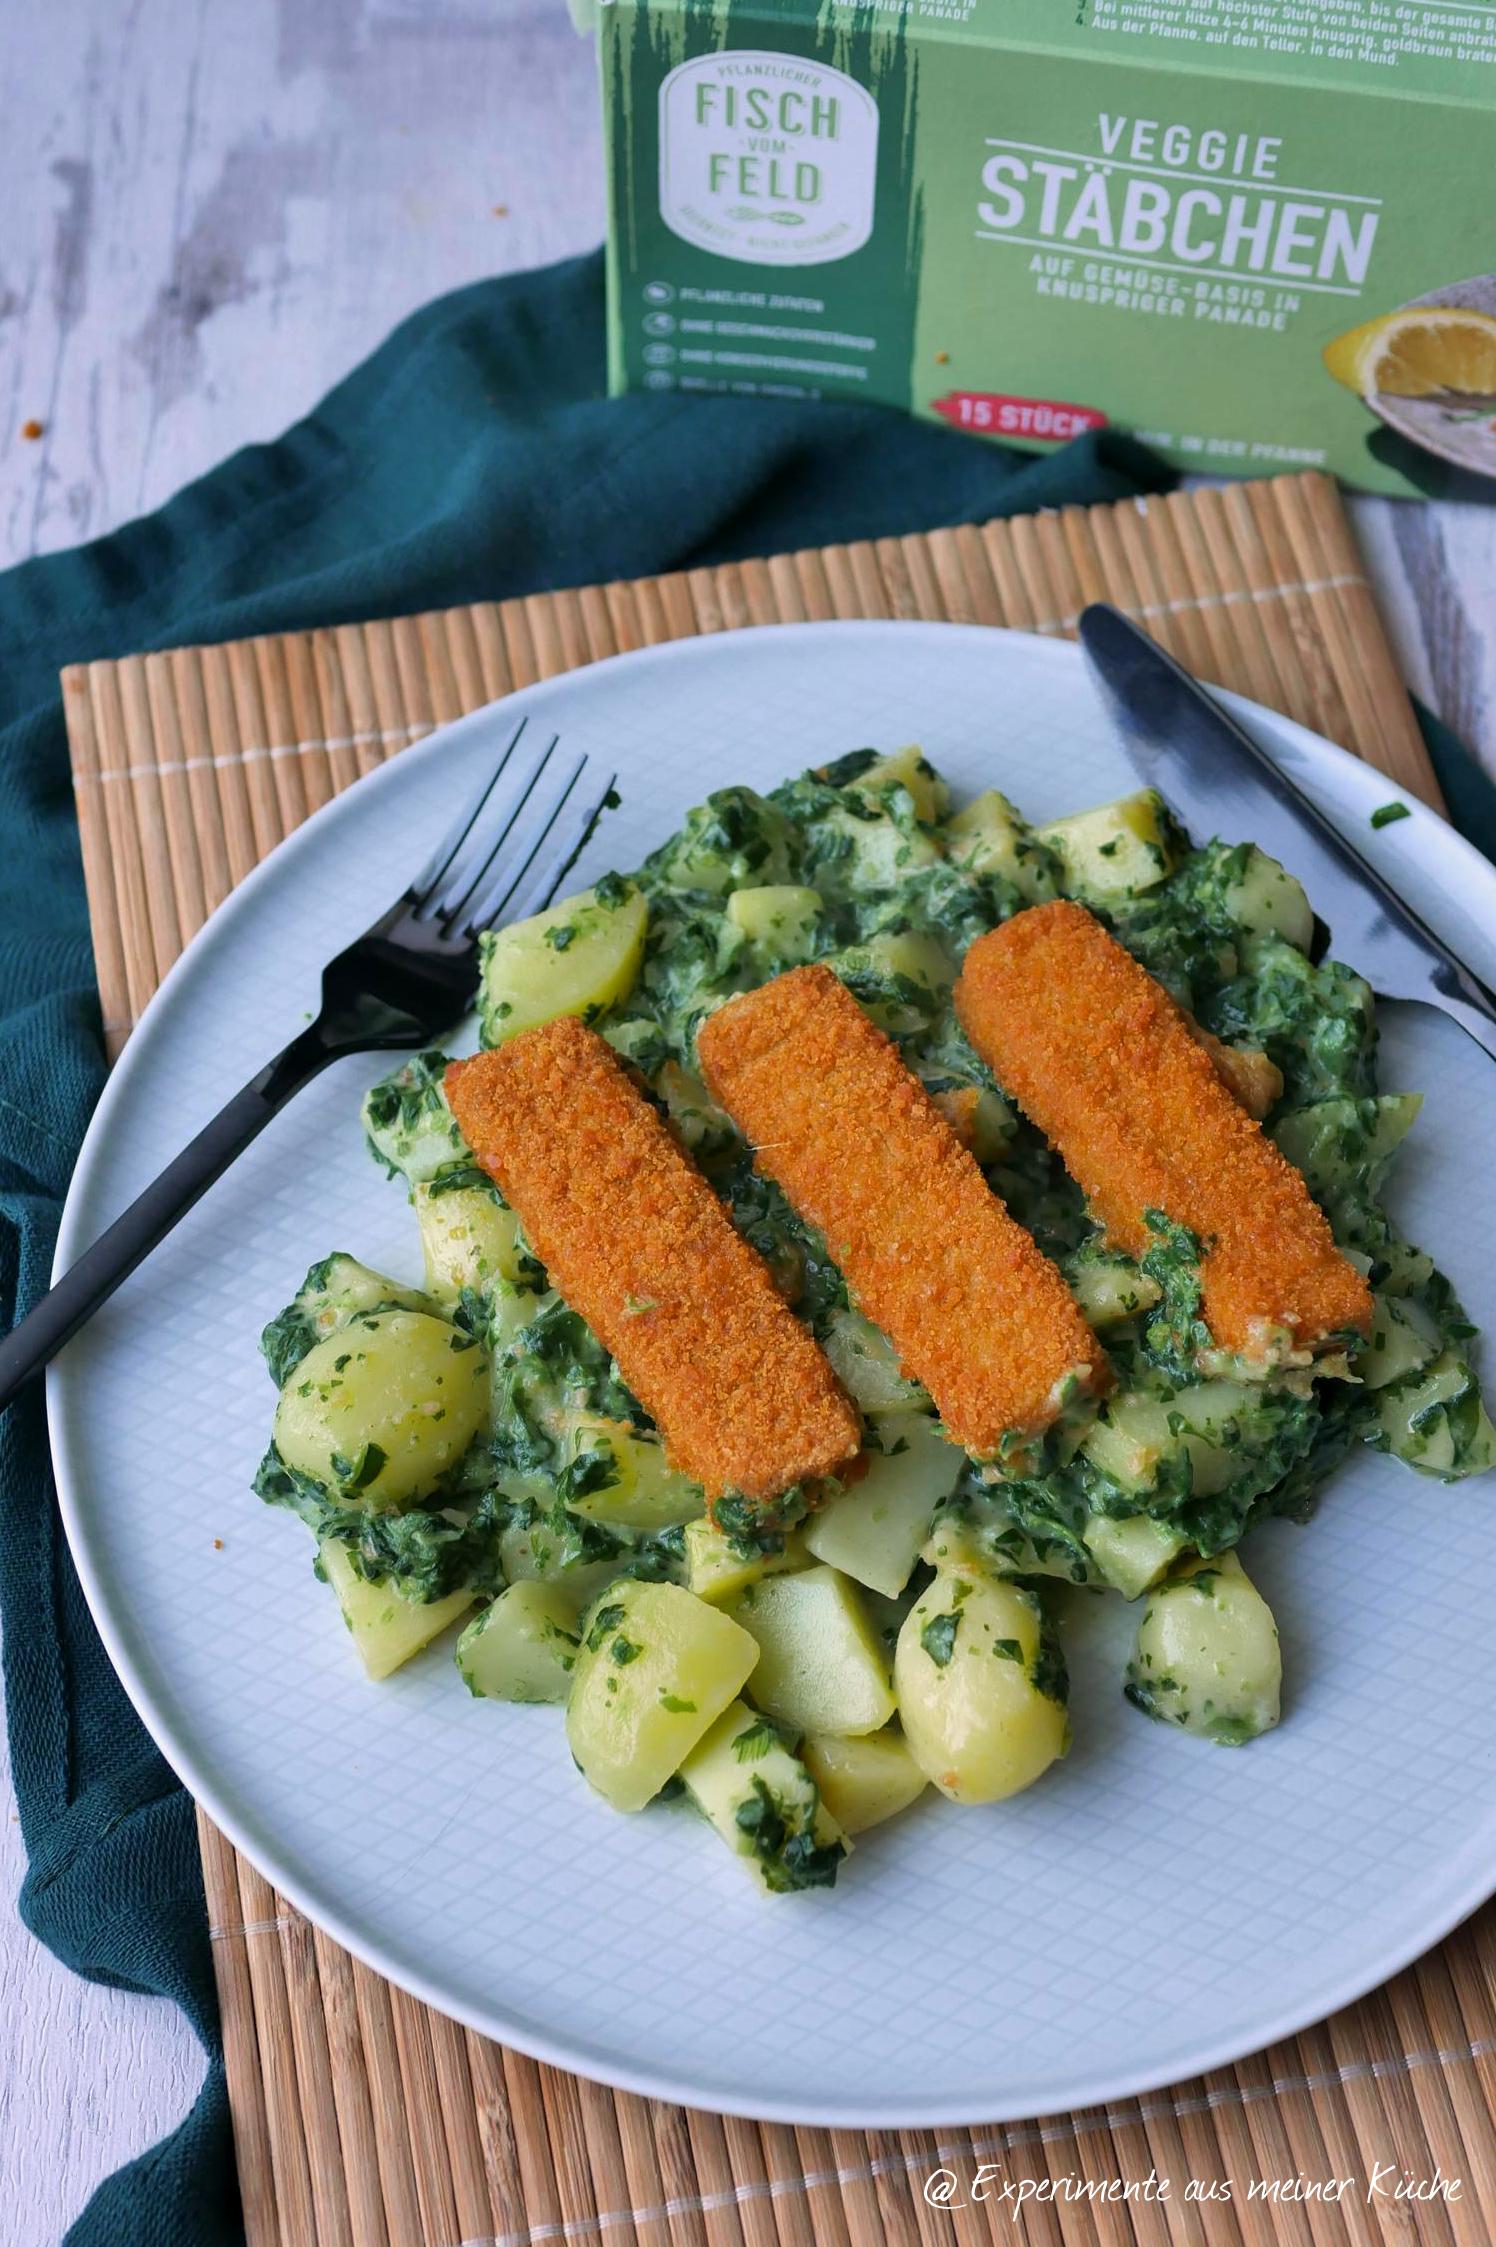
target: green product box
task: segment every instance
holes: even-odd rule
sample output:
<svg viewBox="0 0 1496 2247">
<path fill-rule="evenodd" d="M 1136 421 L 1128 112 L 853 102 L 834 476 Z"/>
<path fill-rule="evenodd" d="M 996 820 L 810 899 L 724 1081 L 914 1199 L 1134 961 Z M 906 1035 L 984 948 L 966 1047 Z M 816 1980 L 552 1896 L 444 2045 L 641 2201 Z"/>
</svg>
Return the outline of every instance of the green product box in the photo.
<svg viewBox="0 0 1496 2247">
<path fill-rule="evenodd" d="M 603 0 L 599 28 L 609 167 L 609 336 L 611 388 L 878 400 L 1020 445 L 1044 448 L 1104 424 L 1135 432 L 1181 468 L 1243 474 L 1322 467 L 1365 489 L 1397 493 L 1448 488 L 1453 468 L 1496 475 L 1496 0 L 874 0 Z"/>
</svg>

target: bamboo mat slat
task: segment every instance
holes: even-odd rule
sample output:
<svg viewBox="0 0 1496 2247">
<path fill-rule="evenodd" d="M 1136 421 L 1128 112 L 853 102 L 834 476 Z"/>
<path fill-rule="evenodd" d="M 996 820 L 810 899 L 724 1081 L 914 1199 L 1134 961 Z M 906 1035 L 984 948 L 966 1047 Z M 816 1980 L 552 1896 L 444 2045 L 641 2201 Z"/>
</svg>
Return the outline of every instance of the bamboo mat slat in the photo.
<svg viewBox="0 0 1496 2247">
<path fill-rule="evenodd" d="M 454 2247 L 597 2239 L 662 2247 L 982 2247 L 1013 2237 L 1045 2247 L 1371 2247 L 1382 2239 L 1481 2247 L 1496 2239 L 1496 1915 L 1485 1911 L 1385 1989 L 1300 2036 L 1207 2077 L 1101 2110 L 984 2129 L 860 2134 L 753 2124 L 615 2094 L 496 2047 L 389 1987 L 305 1920 L 199 1815 L 249 2247 Z M 105 1029 L 113 1055 L 171 962 L 238 880 L 313 809 L 438 725 L 537 678 L 642 645 L 760 623 L 862 616 L 945 619 L 1069 635 L 1086 600 L 1103 595 L 1132 611 L 1200 674 L 1279 708 L 1382 768 L 1396 787 L 1438 805 L 1437 788 L 1341 505 L 1327 478 L 1300 476 L 842 547 L 426 615 L 75 667 L 63 679 Z M 1377 2166 L 1387 2191 L 1399 2172 L 1460 2179 L 1460 2197 L 1415 2208 L 1366 2195 Z M 1353 2180 L 1338 2201 L 1252 2198 L 1251 2180 Z M 1104 2197 L 1152 2172 L 1174 2184 L 1167 2202 Z M 1187 2201 L 1188 2179 L 1234 2185 L 1230 2200 Z M 1019 2220 L 978 2178 L 1027 2192 Z M 960 2181 L 948 2205 L 925 2182 L 942 2170 Z"/>
</svg>

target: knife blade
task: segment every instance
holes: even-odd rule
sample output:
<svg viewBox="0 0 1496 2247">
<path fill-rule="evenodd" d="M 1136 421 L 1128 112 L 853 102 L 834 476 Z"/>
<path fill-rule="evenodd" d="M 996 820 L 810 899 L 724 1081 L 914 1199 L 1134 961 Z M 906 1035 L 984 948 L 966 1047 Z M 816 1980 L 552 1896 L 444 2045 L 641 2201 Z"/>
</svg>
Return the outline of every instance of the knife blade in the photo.
<svg viewBox="0 0 1496 2247">
<path fill-rule="evenodd" d="M 1078 632 L 1090 666 L 1121 729 L 1123 750 L 1142 781 L 1155 788 L 1196 841 L 1253 842 L 1299 879 L 1342 956 L 1366 976 L 1381 997 L 1434 1004 L 1449 1014 L 1496 1059 L 1496 997 L 1338 831 L 1291 777 L 1199 683 L 1132 620 L 1105 603 L 1084 609 Z"/>
</svg>

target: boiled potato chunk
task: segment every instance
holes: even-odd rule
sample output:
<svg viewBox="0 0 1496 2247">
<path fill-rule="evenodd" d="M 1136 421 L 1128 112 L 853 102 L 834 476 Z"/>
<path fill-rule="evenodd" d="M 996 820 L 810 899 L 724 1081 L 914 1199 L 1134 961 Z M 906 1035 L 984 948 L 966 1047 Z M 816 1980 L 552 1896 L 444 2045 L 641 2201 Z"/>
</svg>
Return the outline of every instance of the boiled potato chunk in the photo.
<svg viewBox="0 0 1496 2247">
<path fill-rule="evenodd" d="M 785 884 L 734 890 L 727 900 L 726 918 L 775 963 L 786 968 L 803 963 L 812 957 L 823 900 L 814 888 Z"/>
<path fill-rule="evenodd" d="M 499 1556 L 506 1582 L 541 1581 L 560 1589 L 570 1609 L 573 1629 L 581 1615 L 617 1577 L 619 1564 L 615 1556 L 591 1560 L 564 1557 L 567 1548 L 543 1519 L 526 1526 L 513 1522 L 499 1537 Z"/>
<path fill-rule="evenodd" d="M 431 1311 L 437 1307 L 426 1294 L 398 1283 L 345 1253 L 332 1253 L 311 1266 L 295 1298 L 261 1331 L 261 1350 L 276 1386 L 282 1389 L 294 1369 L 318 1342 L 341 1329 L 362 1313 L 391 1308 Z"/>
<path fill-rule="evenodd" d="M 1191 1564 L 1152 1594 L 1143 1615 L 1126 1687 L 1128 1698 L 1150 1715 L 1220 1744 L 1240 1745 L 1277 1725 L 1280 1716 L 1281 1660 L 1277 1631 L 1271 1612 L 1233 1552 Z"/>
<path fill-rule="evenodd" d="M 819 815 L 818 830 L 827 843 L 839 836 L 845 839 L 845 854 L 820 868 L 817 878 L 826 886 L 834 884 L 847 895 L 896 888 L 907 874 L 940 861 L 941 845 L 905 813 L 902 819 L 853 790 L 857 806 L 831 807 Z"/>
<path fill-rule="evenodd" d="M 670 1059 L 661 1065 L 654 1079 L 655 1094 L 664 1102 L 670 1122 L 682 1144 L 701 1161 L 732 1146 L 737 1134 L 730 1118 L 711 1099 L 700 1077 Z"/>
<path fill-rule="evenodd" d="M 891 1341 L 860 1312 L 848 1309 L 834 1313 L 822 1346 L 844 1388 L 865 1413 L 880 1413 L 919 1409 L 926 1401 L 922 1387 L 905 1376 Z"/>
<path fill-rule="evenodd" d="M 1065 1582 L 1089 1582 L 1096 1571 L 1069 1545 L 1056 1540 L 1041 1550 L 989 1494 L 976 1510 L 967 1505 L 937 1515 L 931 1534 L 922 1549 L 921 1558 L 939 1574 L 979 1579 L 1048 1577 Z"/>
<path fill-rule="evenodd" d="M 526 1275 L 528 1261 L 520 1239 L 518 1218 L 495 1193 L 480 1184 L 443 1189 L 418 1183 L 411 1195 L 422 1237 L 428 1291 L 441 1300 L 454 1301 L 466 1289 L 481 1291 L 499 1282 L 513 1285 Z"/>
<path fill-rule="evenodd" d="M 374 1510 L 387 1510 L 431 1491 L 464 1454 L 484 1423 L 489 1401 L 488 1358 L 473 1339 L 444 1320 L 421 1312 L 394 1310 L 361 1315 L 317 1345 L 299 1363 L 281 1391 L 274 1424 L 274 1444 L 286 1466 L 324 1486 L 333 1497 Z"/>
<path fill-rule="evenodd" d="M 1058 819 L 1036 830 L 1037 837 L 1058 856 L 1065 892 L 1081 897 L 1103 899 L 1136 893 L 1156 886 L 1172 871 L 1178 855 L 1169 815 L 1156 791 L 1146 788 L 1114 802 Z"/>
<path fill-rule="evenodd" d="M 757 1706 L 794 1730 L 855 1734 L 881 1729 L 895 1712 L 885 1653 L 854 1585 L 833 1568 L 819 1564 L 798 1572 L 769 1576 L 746 1588 L 732 1603 L 732 1616 L 756 1642 L 758 1656 L 749 1689 Z"/>
<path fill-rule="evenodd" d="M 829 959 L 827 963 L 838 974 L 874 975 L 907 980 L 933 994 L 946 989 L 954 982 L 955 969 L 949 954 L 936 937 L 916 930 L 877 933 Z"/>
<path fill-rule="evenodd" d="M 1125 1256 L 1080 1256 L 1065 1265 L 1065 1276 L 1088 1323 L 1097 1330 L 1116 1324 L 1137 1312 L 1151 1309 L 1161 1297 L 1160 1284 Z"/>
<path fill-rule="evenodd" d="M 1184 1446 L 1183 1430 L 1170 1431 L 1169 1409 L 1162 1400 L 1142 1392 L 1126 1391 L 1112 1397 L 1082 1438 L 1080 1450 L 1127 1493 L 1141 1496 L 1155 1488 L 1163 1461 Z"/>
<path fill-rule="evenodd" d="M 1249 934 L 1278 935 L 1305 953 L 1311 951 L 1314 935 L 1314 914 L 1302 885 L 1280 863 L 1254 845 L 1248 845 L 1241 865 L 1228 882 L 1225 900 L 1227 911 Z"/>
<path fill-rule="evenodd" d="M 438 1301 L 454 1304 L 467 1292 L 484 1298 L 488 1338 L 493 1342 L 506 1341 L 534 1316 L 539 1299 L 527 1281 L 541 1270 L 524 1248 L 517 1218 L 495 1193 L 483 1186 L 452 1188 L 417 1183 L 411 1195 L 422 1237 L 428 1290 Z"/>
<path fill-rule="evenodd" d="M 429 1643 L 471 1607 L 474 1595 L 465 1589 L 431 1602 L 411 1601 L 392 1582 L 371 1582 L 357 1573 L 345 1544 L 338 1538 L 326 1538 L 317 1547 L 321 1571 L 333 1589 L 368 1676 L 375 1681 L 384 1679 Z"/>
<path fill-rule="evenodd" d="M 390 1306 L 422 1310 L 430 1307 L 422 1293 L 393 1280 L 347 1254 L 335 1253 L 310 1269 L 296 1303 L 306 1314 L 320 1340 L 360 1314 Z"/>
<path fill-rule="evenodd" d="M 966 1455 L 943 1437 L 935 1421 L 926 1414 L 906 1412 L 882 1417 L 873 1429 L 879 1448 L 870 1450 L 870 1464 L 864 1477 L 839 1494 L 812 1516 L 803 1531 L 806 1548 L 817 1558 L 888 1598 L 897 1597 L 908 1581 L 929 1531 L 936 1506 L 952 1492 Z"/>
<path fill-rule="evenodd" d="M 1144 1514 L 1125 1518 L 1094 1517 L 1084 1531 L 1084 1541 L 1107 1583 L 1131 1601 L 1156 1584 L 1185 1547 L 1186 1539 L 1177 1529 Z"/>
<path fill-rule="evenodd" d="M 782 1548 L 773 1552 L 749 1548 L 736 1541 L 714 1523 L 707 1515 L 686 1524 L 683 1538 L 688 1590 L 714 1604 L 727 1605 L 747 1586 L 766 1576 L 808 1566 L 808 1556 L 799 1531 L 786 1532 Z"/>
<path fill-rule="evenodd" d="M 449 1058 L 436 1048 L 417 1053 L 367 1090 L 359 1112 L 371 1151 L 380 1163 L 412 1183 L 429 1181 L 471 1163 L 471 1151 L 446 1099 L 444 1079 Z"/>
<path fill-rule="evenodd" d="M 1260 1405 L 1260 1397 L 1245 1384 L 1222 1378 L 1189 1385 L 1166 1399 L 1140 1391 L 1125 1390 L 1108 1400 L 1081 1440 L 1080 1449 L 1127 1493 L 1143 1496 L 1155 1488 L 1164 1463 L 1185 1453 L 1190 1460 L 1193 1493 L 1205 1497 L 1227 1486 L 1238 1467 L 1233 1450 L 1236 1425 Z"/>
<path fill-rule="evenodd" d="M 919 931 L 880 932 L 827 958 L 825 963 L 847 986 L 870 1019 L 889 1036 L 901 1036 L 930 1026 L 940 999 L 954 979 L 955 970 L 950 957 L 936 937 Z"/>
<path fill-rule="evenodd" d="M 560 1585 L 537 1580 L 521 1580 L 506 1587 L 463 1631 L 454 1654 L 457 1665 L 472 1695 L 521 1703 L 560 1703 L 566 1700 L 579 1643 L 576 1607 Z"/>
<path fill-rule="evenodd" d="M 1380 1095 L 1362 1102 L 1346 1096 L 1332 1097 L 1289 1112 L 1274 1124 L 1271 1135 L 1287 1159 L 1302 1172 L 1314 1194 L 1333 1207 L 1336 1197 L 1347 1191 L 1377 1193 L 1392 1159 L 1418 1117 L 1423 1095 Z M 1427 1276 L 1427 1258 L 1412 1250 L 1414 1264 L 1408 1275 L 1408 1285 L 1419 1286 Z"/>
<path fill-rule="evenodd" d="M 954 863 L 978 875 L 992 875 L 1012 883 L 1023 898 L 1032 903 L 1055 896 L 1054 854 L 1035 838 L 1033 831 L 1002 792 L 994 789 L 982 793 L 951 819 L 944 830 L 948 854 Z"/>
<path fill-rule="evenodd" d="M 566 1503 L 571 1512 L 613 1527 L 653 1532 L 678 1526 L 702 1515 L 705 1502 L 702 1488 L 669 1466 L 660 1438 L 623 1421 L 576 1410 L 568 1415 L 563 1443 Z"/>
<path fill-rule="evenodd" d="M 895 1660 L 895 1683 L 903 1732 L 915 1762 L 948 1798 L 963 1804 L 996 1802 L 1029 1786 L 1066 1750 L 1069 1724 L 1064 1706 L 1041 1690 L 1034 1680 L 1041 1646 L 1041 1619 L 1031 1596 L 1002 1579 L 938 1574 L 901 1626 Z"/>
<path fill-rule="evenodd" d="M 1354 1375 L 1368 1391 L 1380 1390 L 1427 1364 L 1436 1356 L 1439 1346 L 1432 1319 L 1416 1303 L 1404 1303 L 1393 1297 L 1376 1293 L 1371 1327 L 1366 1346 L 1353 1360 Z"/>
<path fill-rule="evenodd" d="M 918 744 L 910 744 L 879 759 L 860 774 L 856 784 L 860 790 L 869 790 L 892 783 L 902 785 L 911 797 L 918 817 L 926 823 L 936 824 L 945 817 L 949 807 L 949 789 L 943 779 L 928 762 Z"/>
<path fill-rule="evenodd" d="M 767 1893 L 831 1886 L 850 1845 L 802 1761 L 791 1753 L 765 1718 L 735 1699 L 680 1768 L 680 1777 L 694 1802 Z"/>
<path fill-rule="evenodd" d="M 612 881 L 602 889 L 585 891 L 531 918 L 485 935 L 481 940 L 482 968 L 480 1010 L 484 1043 L 490 1047 L 560 1016 L 594 1017 L 625 997 L 635 982 L 643 956 L 648 914 L 641 890 Z"/>
<path fill-rule="evenodd" d="M 774 884 L 785 882 L 790 870 L 793 839 L 792 824 L 782 809 L 747 786 L 735 785 L 716 791 L 688 813 L 679 831 L 649 860 L 650 873 L 674 887 L 721 897 L 756 882 Z"/>
<path fill-rule="evenodd" d="M 844 1832 L 855 1836 L 903 1812 L 924 1790 L 927 1780 L 910 1753 L 901 1731 L 891 1727 L 863 1736 L 808 1735 L 801 1742 L 800 1756 L 819 1790 L 822 1803 Z"/>
<path fill-rule="evenodd" d="M 731 1618 L 677 1585 L 622 1579 L 608 1588 L 584 1619 L 583 1641 L 576 1657 L 566 1719 L 570 1752 L 590 1784 L 617 1810 L 638 1811 L 657 1794 L 745 1684 L 759 1656 L 755 1640 Z"/>
<path fill-rule="evenodd" d="M 1375 1441 L 1421 1472 L 1452 1479 L 1487 1471 L 1496 1461 L 1496 1435 L 1468 1361 L 1453 1347 L 1446 1347 L 1427 1365 L 1379 1391 Z"/>
</svg>

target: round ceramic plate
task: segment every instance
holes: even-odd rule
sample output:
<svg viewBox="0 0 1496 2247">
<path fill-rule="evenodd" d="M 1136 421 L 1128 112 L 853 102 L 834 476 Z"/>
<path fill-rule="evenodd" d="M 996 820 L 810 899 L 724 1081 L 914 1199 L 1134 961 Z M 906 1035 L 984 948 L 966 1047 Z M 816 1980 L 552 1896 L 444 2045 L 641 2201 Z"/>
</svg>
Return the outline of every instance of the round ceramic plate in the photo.
<svg viewBox="0 0 1496 2247">
<path fill-rule="evenodd" d="M 438 2008 L 531 2054 L 641 2092 L 762 2117 L 869 2127 L 1009 2118 L 1088 2105 L 1218 2065 L 1350 2001 L 1430 1944 L 1486 1896 L 1496 1861 L 1496 1756 L 1489 1711 L 1493 1487 L 1441 1487 L 1368 1452 L 1346 1466 L 1309 1530 L 1270 1525 L 1249 1557 L 1280 1622 L 1288 1687 L 1282 1729 L 1232 1753 L 1147 1722 L 1123 1703 L 1119 1680 L 1134 1619 L 1118 1600 L 1084 1602 L 1071 1635 L 1075 1750 L 1011 1804 L 963 1812 L 935 1799 L 861 1841 L 834 1894 L 763 1899 L 707 1827 L 680 1806 L 622 1819 L 591 1796 L 569 1760 L 558 1713 L 470 1700 L 441 1642 L 384 1685 L 366 1683 L 299 1523 L 249 1491 L 275 1402 L 256 1339 L 318 1255 L 346 1249 L 404 1279 L 420 1273 L 414 1220 L 363 1150 L 357 1102 L 383 1063 L 344 1063 L 298 1100 L 68 1351 L 51 1376 L 52 1425 L 64 1511 L 77 1565 L 112 1657 L 160 1746 L 217 1823 L 291 1900 L 361 1958 Z M 623 799 L 576 877 L 636 864 L 712 786 L 770 783 L 852 746 L 920 741 L 962 794 L 996 783 L 1037 819 L 1094 803 L 1135 785 L 1075 651 L 1062 643 L 972 628 L 852 622 L 743 631 L 632 654 L 541 685 L 418 745 L 315 816 L 236 892 L 165 982 L 108 1085 L 79 1164 L 59 1246 L 63 1266 L 316 1005 L 319 966 L 383 907 L 477 784 L 520 708 L 620 768 Z M 1384 1084 L 1428 1095 L 1394 1188 L 1397 1213 L 1450 1271 L 1483 1324 L 1496 1326 L 1496 1222 L 1483 1151 L 1495 1083 L 1480 1051 L 1443 1018 L 1385 1009 Z M 1233 704 L 1486 976 L 1496 982 L 1496 872 L 1430 814 L 1371 830 L 1388 781 L 1279 717 Z"/>
</svg>

